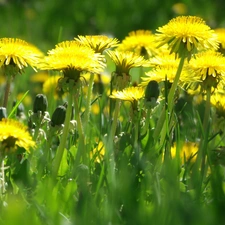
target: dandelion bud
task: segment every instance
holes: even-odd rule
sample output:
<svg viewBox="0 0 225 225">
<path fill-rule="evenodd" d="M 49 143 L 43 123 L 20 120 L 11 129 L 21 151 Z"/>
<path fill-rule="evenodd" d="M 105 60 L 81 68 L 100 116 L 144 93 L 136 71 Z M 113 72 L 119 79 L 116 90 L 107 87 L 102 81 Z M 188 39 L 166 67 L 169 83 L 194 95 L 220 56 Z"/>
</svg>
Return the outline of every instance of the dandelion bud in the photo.
<svg viewBox="0 0 225 225">
<path fill-rule="evenodd" d="M 66 114 L 66 107 L 65 107 L 61 105 L 62 106 L 58 106 L 55 110 L 52 115 L 51 123 L 51 127 L 52 125 L 53 127 L 58 125 L 59 126 L 63 124 L 65 120 Z"/>
<path fill-rule="evenodd" d="M 146 88 L 145 94 L 145 98 L 147 102 L 148 101 L 151 102 L 152 100 L 156 101 L 158 99 L 159 95 L 159 86 L 157 81 L 152 80 L 152 81 L 149 82 Z"/>
<path fill-rule="evenodd" d="M 7 118 L 7 112 L 5 107 L 0 107 L 0 122 L 3 118 Z"/>
<path fill-rule="evenodd" d="M 39 95 L 36 95 L 34 102 L 33 108 L 33 112 L 36 113 L 39 111 L 43 113 L 47 110 L 48 104 L 48 102 L 46 96 L 42 94 L 37 94 Z"/>
</svg>

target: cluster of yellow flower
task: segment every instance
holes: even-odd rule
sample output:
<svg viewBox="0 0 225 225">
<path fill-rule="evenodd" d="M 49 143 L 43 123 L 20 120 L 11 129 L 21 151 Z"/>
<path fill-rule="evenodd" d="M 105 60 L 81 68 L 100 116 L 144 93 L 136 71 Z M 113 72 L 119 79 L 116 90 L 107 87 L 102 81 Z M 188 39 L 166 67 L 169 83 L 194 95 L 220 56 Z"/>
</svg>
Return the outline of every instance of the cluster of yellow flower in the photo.
<svg viewBox="0 0 225 225">
<path fill-rule="evenodd" d="M 98 74 L 103 73 L 106 68 L 106 55 L 115 64 L 116 68 L 111 78 L 112 89 L 111 89 L 110 98 L 133 102 L 137 102 L 145 96 L 145 89 L 150 81 L 156 81 L 159 83 L 166 81 L 174 84 L 175 89 L 179 86 L 183 88 L 192 87 L 199 90 L 199 94 L 209 91 L 215 93 L 214 98 L 217 92 L 223 93 L 223 87 L 225 83 L 225 59 L 222 51 L 225 45 L 225 29 L 211 29 L 201 18 L 194 16 L 180 16 L 173 19 L 167 24 L 157 29 L 155 33 L 149 30 L 140 30 L 131 32 L 120 44 L 117 38 L 108 37 L 103 35 L 85 36 L 79 36 L 71 41 L 65 41 L 56 45 L 54 49 L 48 51 L 46 56 L 34 46 L 20 39 L 6 38 L 0 39 L 0 65 L 4 74 L 8 77 L 12 77 L 29 65 L 35 69 L 47 71 L 51 70 L 60 72 L 59 73 L 53 83 L 57 82 L 58 87 L 65 92 L 70 92 L 72 81 L 72 88 L 80 84 L 81 79 L 85 73 Z M 0 141 L 2 142 L 12 136 L 17 140 L 16 143 L 21 143 L 25 136 L 18 133 L 16 129 L 13 133 L 3 131 L 10 122 L 5 119 L 0 122 Z M 139 67 L 143 67 L 141 76 L 138 79 L 142 81 L 136 86 L 131 85 L 131 80 L 130 69 Z M 4 97 L 3 95 L 3 107 L 7 107 L 7 89 Z M 32 141 L 23 146 L 27 150 L 34 145 Z M 183 58 L 183 64 L 180 63 Z"/>
</svg>

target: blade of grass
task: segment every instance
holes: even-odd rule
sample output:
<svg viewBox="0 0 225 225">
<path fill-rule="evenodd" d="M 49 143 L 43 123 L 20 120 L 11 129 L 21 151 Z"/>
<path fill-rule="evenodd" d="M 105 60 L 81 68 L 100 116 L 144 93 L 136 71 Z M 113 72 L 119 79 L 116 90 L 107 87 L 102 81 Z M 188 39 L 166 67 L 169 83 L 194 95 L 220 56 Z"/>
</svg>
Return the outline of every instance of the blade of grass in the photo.
<svg viewBox="0 0 225 225">
<path fill-rule="evenodd" d="M 22 97 L 16 104 L 13 108 L 8 117 L 9 118 L 11 118 L 14 114 L 16 110 L 20 104 L 27 95 L 29 91 L 29 90 L 26 92 L 25 93 Z"/>
</svg>

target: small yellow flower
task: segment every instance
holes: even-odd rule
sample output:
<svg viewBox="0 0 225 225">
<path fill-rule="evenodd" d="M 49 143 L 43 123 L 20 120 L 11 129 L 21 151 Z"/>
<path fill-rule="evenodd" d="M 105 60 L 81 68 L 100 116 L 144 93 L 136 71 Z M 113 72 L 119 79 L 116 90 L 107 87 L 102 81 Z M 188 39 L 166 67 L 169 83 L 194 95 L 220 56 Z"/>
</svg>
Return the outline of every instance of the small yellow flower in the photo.
<svg viewBox="0 0 225 225">
<path fill-rule="evenodd" d="M 189 64 L 188 66 L 190 71 L 190 75 L 192 72 L 194 76 L 199 77 L 199 79 L 203 81 L 201 84 L 205 86 L 203 88 L 211 87 L 216 88 L 221 81 L 224 85 L 225 83 L 225 58 L 221 53 L 209 50 L 210 51 L 199 52 L 201 53 L 196 54 L 194 58 L 191 59 Z"/>
<path fill-rule="evenodd" d="M 123 52 L 116 50 L 115 51 L 107 50 L 107 53 L 111 59 L 112 59 L 116 66 L 116 72 L 119 74 L 126 73 L 124 74 L 129 74 L 130 69 L 133 68 L 144 66 L 148 65 L 147 64 L 147 63 L 143 56 L 140 56 L 136 54 L 133 52 Z"/>
<path fill-rule="evenodd" d="M 221 117 L 219 116 L 225 117 L 225 94 L 221 92 L 222 93 L 218 92 L 214 92 L 211 97 L 210 100 L 212 105 L 216 108 L 218 116 Z"/>
<path fill-rule="evenodd" d="M 134 52 L 138 55 L 144 56 L 151 57 L 159 53 L 159 48 L 157 48 L 157 44 L 155 39 L 156 39 L 154 34 L 149 30 L 137 30 L 129 33 L 118 47 L 117 50 L 125 52 L 126 51 L 130 51 Z"/>
<path fill-rule="evenodd" d="M 193 142 L 184 142 L 181 149 L 180 150 L 180 157 L 182 161 L 182 163 L 184 163 L 190 160 L 192 162 L 194 162 L 196 160 L 197 154 L 196 154 L 198 151 L 198 144 Z M 177 149 L 176 142 L 171 148 L 171 152 L 172 158 L 175 158 Z"/>
<path fill-rule="evenodd" d="M 39 66 L 43 70 L 54 70 L 63 71 L 71 68 L 77 71 L 83 72 L 83 71 L 95 73 L 99 73 L 104 69 L 105 65 L 104 60 L 104 56 L 94 52 L 91 48 L 83 45 L 76 41 L 65 41 L 60 43 L 53 49 L 48 51 L 48 56 L 45 57 L 44 62 Z"/>
<path fill-rule="evenodd" d="M 58 80 L 63 76 L 57 75 L 54 76 L 50 76 L 43 84 L 43 93 L 47 95 L 52 96 L 52 93 L 55 99 L 56 99 L 60 97 L 64 93 L 59 91 L 61 90 L 57 89 L 58 84 Z"/>
<path fill-rule="evenodd" d="M 154 80 L 158 82 L 161 82 L 166 80 L 170 82 L 171 83 L 174 81 L 179 63 L 179 59 L 177 58 L 176 58 L 175 54 L 170 54 L 167 53 L 163 54 L 159 55 L 161 56 L 156 56 L 150 59 L 149 63 L 152 68 L 150 71 L 145 73 L 146 76 L 141 77 L 142 81 L 140 85 L 142 86 L 146 86 L 149 82 L 149 81 Z M 192 74 L 188 73 L 188 72 L 184 66 L 183 70 L 182 70 L 179 82 L 180 87 L 181 86 L 190 84 L 194 82 L 198 82 L 200 80 L 196 79 L 199 77 L 197 77 Z"/>
<path fill-rule="evenodd" d="M 168 44 L 171 52 L 173 52 L 179 55 L 183 53 L 183 51 L 190 52 L 201 49 L 218 49 L 219 45 L 217 36 L 214 31 L 206 24 L 204 20 L 199 17 L 193 16 L 179 16 L 169 21 L 169 23 L 163 26 L 158 28 L 156 34 L 158 38 L 157 39 L 161 46 L 165 44 Z"/>
<path fill-rule="evenodd" d="M 225 49 L 225 28 L 219 28 L 215 29 L 215 32 L 218 36 L 218 41 L 219 41 L 222 48 L 223 49 Z"/>
<path fill-rule="evenodd" d="M 142 98 L 144 97 L 145 92 L 144 88 L 140 87 L 128 87 L 121 91 L 114 91 L 109 97 L 111 98 L 118 99 L 126 101 L 128 101 L 132 102 L 137 101 Z"/>
<path fill-rule="evenodd" d="M 44 83 L 49 77 L 49 73 L 44 71 L 40 71 L 40 72 L 34 74 L 30 76 L 30 81 L 36 83 L 36 82 L 40 83 Z"/>
<path fill-rule="evenodd" d="M 14 120 L 8 119 L 2 119 L 2 121 L 0 121 L 0 149 L 4 151 L 11 150 L 16 150 L 18 146 L 19 147 L 23 148 L 28 152 L 30 152 L 30 148 L 34 148 L 35 146 L 35 142 L 33 141 L 31 136 L 28 131 L 26 126 L 19 122 Z"/>
<path fill-rule="evenodd" d="M 91 151 L 90 155 L 93 160 L 98 163 L 99 163 L 103 160 L 105 153 L 105 147 L 102 141 L 100 141 L 97 146 L 97 147 L 94 148 L 93 151 Z"/>
<path fill-rule="evenodd" d="M 119 42 L 118 39 L 114 38 L 111 38 L 105 35 L 89 35 L 83 36 L 79 35 L 77 36 L 79 37 L 74 39 L 82 44 L 87 46 L 91 48 L 97 53 L 101 53 L 105 50 L 110 48 L 115 47 L 117 46 Z"/>
<path fill-rule="evenodd" d="M 4 66 L 3 65 L 7 66 L 13 64 L 15 65 L 21 70 L 29 65 L 34 69 L 38 66 L 37 65 L 42 57 L 43 57 L 43 53 L 37 48 L 33 45 L 25 41 L 20 39 L 8 38 L 1 38 L 0 41 L 0 67 Z"/>
</svg>

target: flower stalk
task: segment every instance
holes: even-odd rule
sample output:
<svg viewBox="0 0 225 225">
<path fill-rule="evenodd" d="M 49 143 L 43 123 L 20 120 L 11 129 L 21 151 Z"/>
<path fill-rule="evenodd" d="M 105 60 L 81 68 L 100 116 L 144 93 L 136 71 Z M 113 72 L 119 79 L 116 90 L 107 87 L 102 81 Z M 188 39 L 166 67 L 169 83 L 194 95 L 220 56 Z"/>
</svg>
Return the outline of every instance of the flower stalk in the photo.
<svg viewBox="0 0 225 225">
<path fill-rule="evenodd" d="M 12 79 L 12 76 L 8 75 L 10 76 L 5 76 L 7 77 L 6 82 L 4 95 L 3 102 L 3 107 L 7 108 L 8 100 L 10 92 L 10 88 Z"/>
</svg>

